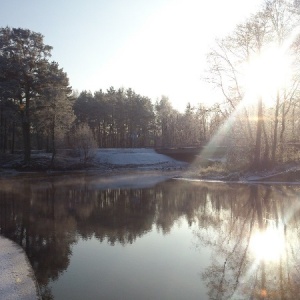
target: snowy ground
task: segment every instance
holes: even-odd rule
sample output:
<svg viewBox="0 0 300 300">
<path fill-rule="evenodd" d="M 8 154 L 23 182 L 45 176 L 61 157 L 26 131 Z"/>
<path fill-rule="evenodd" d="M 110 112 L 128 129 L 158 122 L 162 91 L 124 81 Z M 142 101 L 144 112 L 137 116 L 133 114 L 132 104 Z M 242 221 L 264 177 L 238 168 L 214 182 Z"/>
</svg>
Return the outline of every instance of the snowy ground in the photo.
<svg viewBox="0 0 300 300">
<path fill-rule="evenodd" d="M 32 151 L 30 165 L 24 165 L 22 154 L 7 154 L 0 156 L 0 177 L 8 177 L 16 175 L 16 174 L 28 172 L 46 172 L 77 171 L 91 171 L 98 172 L 98 175 L 105 173 L 125 171 L 145 171 L 175 171 L 179 172 L 188 167 L 188 163 L 176 160 L 164 155 L 156 153 L 154 149 L 148 148 L 101 148 L 93 150 L 93 151 L 88 161 L 84 164 L 82 157 L 81 157 L 70 150 L 59 150 L 55 158 L 54 166 L 51 167 L 51 158 L 52 154 L 44 151 Z"/>
<path fill-rule="evenodd" d="M 150 148 L 101 148 L 93 151 L 91 158 L 86 164 L 83 164 L 82 159 L 71 150 L 59 150 L 55 160 L 55 164 L 54 168 L 50 168 L 51 160 L 51 154 L 44 151 L 32 151 L 32 161 L 30 166 L 24 166 L 23 161 L 22 154 L 0 156 L 0 177 L 5 178 L 18 174 L 28 172 L 45 171 L 49 172 L 74 171 L 93 171 L 95 175 L 110 175 L 114 176 L 102 184 L 111 186 L 118 184 L 125 186 L 138 182 L 139 185 L 143 184 L 147 186 L 149 184 L 172 177 L 181 177 L 189 179 L 205 181 L 244 182 L 292 182 L 300 183 L 300 163 L 288 163 L 280 165 L 271 170 L 255 172 L 230 172 L 212 171 L 202 173 L 198 164 L 195 165 L 173 159 L 170 157 L 155 152 L 155 150 Z M 144 176 L 142 180 L 138 180 L 140 176 Z M 123 176 L 116 176 L 122 172 Z M 125 173 L 127 178 L 124 177 Z"/>
<path fill-rule="evenodd" d="M 144 148 L 112 148 L 110 149 L 97 149 L 94 154 L 93 163 L 101 165 L 105 165 L 119 167 L 134 167 L 151 169 L 164 168 L 170 168 L 174 169 L 186 167 L 187 163 L 181 162 L 164 155 L 156 153 L 154 149 Z"/>
<path fill-rule="evenodd" d="M 22 248 L 13 242 L 1 236 L 0 237 L 0 282 L 0 298 L 7 300 L 32 300 L 39 299 L 38 295 L 38 291 L 33 271 L 28 261 L 25 253 Z"/>
</svg>

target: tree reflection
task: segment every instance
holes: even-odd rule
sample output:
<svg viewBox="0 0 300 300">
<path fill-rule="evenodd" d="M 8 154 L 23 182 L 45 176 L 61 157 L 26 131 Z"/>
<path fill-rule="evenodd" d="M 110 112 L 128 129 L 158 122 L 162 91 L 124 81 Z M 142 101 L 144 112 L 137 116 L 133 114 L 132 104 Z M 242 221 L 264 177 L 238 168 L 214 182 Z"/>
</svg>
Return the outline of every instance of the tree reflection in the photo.
<svg viewBox="0 0 300 300">
<path fill-rule="evenodd" d="M 199 230 L 197 234 L 201 245 L 209 245 L 213 250 L 213 258 L 211 264 L 201 276 L 208 286 L 209 299 L 250 299 L 288 299 L 295 299 L 299 293 L 299 271 L 297 267 L 299 260 L 295 255 L 299 249 L 299 206 L 298 199 L 299 189 L 285 187 L 279 190 L 264 186 L 254 186 L 248 187 L 236 186 L 236 195 L 239 195 L 238 199 L 228 199 L 229 193 L 223 194 L 222 202 L 214 189 L 210 193 L 210 224 L 202 222 L 204 216 L 199 215 Z M 259 233 L 263 239 L 260 245 L 256 245 L 256 251 L 250 248 L 254 236 Z M 262 247 L 268 247 L 269 253 Z M 284 251 L 279 252 L 281 246 Z M 272 244 L 267 246 L 266 242 Z"/>
<path fill-rule="evenodd" d="M 63 182 L 62 177 L 0 181 L 0 232 L 20 244 L 26 251 L 42 289 L 44 299 L 51 299 L 52 295 L 49 286 L 49 282 L 56 279 L 67 269 L 72 253 L 72 247 L 80 238 L 85 239 L 95 238 L 111 245 L 118 243 L 124 246 L 133 243 L 155 227 L 164 234 L 168 234 L 176 222 L 182 218 L 186 219 L 189 225 L 198 224 L 197 236 L 199 240 L 198 247 L 209 247 L 212 251 L 211 265 L 203 272 L 202 277 L 208 288 L 209 299 L 266 299 L 293 299 L 300 291 L 300 270 L 296 267 L 300 264 L 297 255 L 299 248 L 299 205 L 297 196 L 300 189 L 293 187 L 267 187 L 235 185 L 217 185 L 176 181 L 171 180 L 146 189 L 99 189 L 90 176 L 67 176 Z M 266 233 L 271 224 L 276 230 L 281 228 L 285 243 L 284 251 L 276 261 L 268 261 L 258 257 L 252 249 L 253 237 L 257 232 Z"/>
<path fill-rule="evenodd" d="M 0 197 L 0 232 L 21 245 L 26 251 L 42 289 L 44 299 L 51 299 L 51 291 L 47 285 L 52 280 L 56 280 L 63 271 L 67 269 L 72 253 L 72 245 L 77 242 L 78 238 L 88 239 L 93 237 L 102 242 L 106 242 L 112 245 L 119 243 L 125 246 L 132 243 L 138 238 L 151 231 L 153 224 L 166 235 L 178 219 L 184 216 L 191 225 L 195 220 L 195 213 L 201 205 L 201 201 L 206 199 L 205 193 L 201 193 L 197 187 L 191 189 L 186 185 L 176 184 L 172 181 L 160 184 L 151 189 L 97 189 L 92 183 L 89 177 L 82 176 L 63 181 L 59 178 L 32 180 L 14 180 L 1 182 Z"/>
</svg>

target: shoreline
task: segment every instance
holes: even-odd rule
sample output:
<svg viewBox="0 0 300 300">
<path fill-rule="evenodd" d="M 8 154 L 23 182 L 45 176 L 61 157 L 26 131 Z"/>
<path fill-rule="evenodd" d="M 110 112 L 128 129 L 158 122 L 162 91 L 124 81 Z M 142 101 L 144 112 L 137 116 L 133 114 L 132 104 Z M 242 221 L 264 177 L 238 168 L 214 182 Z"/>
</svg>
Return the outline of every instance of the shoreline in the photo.
<svg viewBox="0 0 300 300">
<path fill-rule="evenodd" d="M 51 168 L 51 154 L 44 152 L 32 153 L 32 159 L 30 164 L 24 166 L 20 155 L 9 155 L 9 159 L 5 159 L 6 155 L 0 156 L 0 179 L 27 176 L 31 177 L 40 176 L 49 176 L 73 174 L 94 174 L 98 176 L 105 176 L 138 173 L 146 173 L 153 172 L 161 175 L 167 173 L 173 173 L 174 177 L 181 177 L 193 180 L 210 182 L 247 183 L 245 184 L 256 183 L 286 183 L 300 184 L 300 163 L 284 163 L 275 167 L 271 170 L 249 171 L 229 171 L 225 169 L 208 170 L 200 166 L 196 166 L 191 163 L 176 160 L 166 155 L 158 153 L 153 149 L 147 148 L 99 148 L 94 151 L 94 155 L 88 162 L 84 163 L 76 157 L 62 154 L 57 156 L 55 162 L 54 167 Z"/>
<path fill-rule="evenodd" d="M 225 176 L 217 174 L 201 175 L 190 169 L 189 165 L 169 166 L 163 167 L 155 165 L 140 166 L 112 165 L 108 167 L 96 167 L 76 169 L 54 170 L 27 170 L 21 171 L 10 168 L 0 169 L 0 180 L 21 179 L 21 178 L 28 179 L 37 177 L 42 178 L 48 178 L 67 175 L 81 175 L 105 177 L 114 177 L 128 175 L 138 174 L 146 176 L 150 175 L 176 179 L 181 180 L 216 183 L 220 183 L 257 184 L 287 184 L 300 185 L 300 169 L 296 169 L 270 173 L 266 174 L 263 172 L 256 172 L 252 174 L 243 174 L 237 175 L 236 172 L 231 173 Z"/>
<path fill-rule="evenodd" d="M 25 252 L 22 247 L 17 244 L 11 240 L 1 235 L 0 236 L 0 282 L 0 292 L 3 299 L 10 300 L 37 300 L 41 299 L 40 295 L 39 288 L 37 281 L 35 277 L 33 269 Z"/>
</svg>

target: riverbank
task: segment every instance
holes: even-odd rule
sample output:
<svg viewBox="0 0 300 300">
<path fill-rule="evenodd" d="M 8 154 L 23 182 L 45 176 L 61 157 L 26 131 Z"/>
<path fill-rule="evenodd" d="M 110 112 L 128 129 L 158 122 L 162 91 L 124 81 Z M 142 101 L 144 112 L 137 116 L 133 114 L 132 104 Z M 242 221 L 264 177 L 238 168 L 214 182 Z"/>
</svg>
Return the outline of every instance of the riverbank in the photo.
<svg viewBox="0 0 300 300">
<path fill-rule="evenodd" d="M 38 286 L 35 279 L 34 273 L 25 253 L 23 249 L 15 243 L 5 238 L 0 235 L 0 281 L 0 295 L 1 299 L 10 300 L 35 300 L 40 299 L 39 296 Z"/>
<path fill-rule="evenodd" d="M 212 161 L 208 167 L 201 167 L 201 163 L 197 162 L 189 163 L 177 160 L 165 155 L 158 153 L 153 149 L 147 148 L 103 148 L 94 150 L 89 160 L 84 162 L 71 151 L 66 150 L 58 152 L 54 165 L 51 165 L 51 154 L 44 151 L 33 151 L 30 164 L 24 165 L 21 154 L 9 155 L 0 155 L 0 177 L 4 178 L 22 174 L 41 172 L 46 176 L 59 173 L 80 172 L 84 172 L 95 173 L 99 176 L 114 176 L 120 174 L 144 173 L 155 172 L 158 177 L 162 173 L 169 173 L 168 177 L 172 176 L 177 177 L 194 180 L 251 183 L 259 182 L 300 183 L 300 163 L 287 163 L 278 165 L 271 170 L 251 171 L 229 171 L 221 161 Z"/>
<path fill-rule="evenodd" d="M 56 157 L 53 165 L 51 165 L 51 153 L 47 153 L 44 151 L 33 151 L 30 164 L 23 164 L 22 154 L 8 154 L 0 156 L 0 175 L 4 176 L 9 175 L 13 175 L 20 172 L 54 172 L 77 171 L 96 171 L 100 173 L 111 172 L 119 170 L 159 170 L 164 171 L 185 169 L 188 165 L 188 163 L 179 161 L 162 154 L 156 153 L 154 149 L 146 148 L 114 148 L 110 149 L 95 149 L 90 159 L 84 162 L 77 156 L 70 155 L 70 152 L 66 151 L 61 151 Z"/>
<path fill-rule="evenodd" d="M 217 164 L 213 166 L 202 169 L 196 168 L 192 166 L 189 169 L 183 176 L 187 179 L 191 179 L 205 181 L 237 182 L 242 183 L 289 183 L 300 184 L 300 163 L 293 162 L 291 163 L 285 163 L 278 165 L 273 168 L 268 170 L 250 171 L 230 171 L 225 168 L 222 164 Z"/>
</svg>

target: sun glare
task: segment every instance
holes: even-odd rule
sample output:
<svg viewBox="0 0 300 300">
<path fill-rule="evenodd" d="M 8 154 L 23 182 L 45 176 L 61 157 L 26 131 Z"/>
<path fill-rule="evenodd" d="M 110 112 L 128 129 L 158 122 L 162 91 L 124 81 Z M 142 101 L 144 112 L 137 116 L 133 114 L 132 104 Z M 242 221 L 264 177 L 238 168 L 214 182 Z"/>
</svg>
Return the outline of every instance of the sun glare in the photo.
<svg viewBox="0 0 300 300">
<path fill-rule="evenodd" d="M 291 59 L 282 48 L 274 47 L 267 50 L 263 51 L 258 55 L 250 60 L 246 65 L 245 70 L 246 92 L 249 94 L 254 95 L 258 97 L 262 97 L 265 104 L 271 105 L 275 103 L 277 91 L 285 87 L 288 82 L 290 75 Z"/>
<path fill-rule="evenodd" d="M 143 25 L 136 30 L 116 52 L 111 58 L 93 77 L 95 87 L 100 82 L 108 87 L 112 85 L 116 87 L 132 87 L 138 93 L 143 93 L 155 101 L 163 95 L 168 97 L 175 108 L 183 112 L 188 102 L 196 106 L 200 101 L 209 105 L 217 96 L 211 88 L 202 83 L 203 71 L 206 65 L 206 55 L 215 36 L 227 34 L 235 25 L 258 7 L 260 0 L 249 1 L 245 3 L 235 0 L 230 0 L 226 2 L 219 0 L 217 2 L 218 10 L 215 9 L 217 3 L 211 2 L 203 3 L 197 0 L 189 0 L 187 1 L 168 1 L 144 21 Z M 238 10 L 231 10 L 226 8 L 233 6 Z M 222 13 L 226 10 L 226 14 Z"/>
<path fill-rule="evenodd" d="M 266 229 L 267 230 L 261 231 L 257 231 L 252 237 L 250 241 L 250 247 L 251 251 L 257 259 L 261 260 L 270 261 L 275 261 L 279 260 L 282 255 L 284 254 L 285 244 L 284 232 L 283 228 L 279 228 L 271 226 Z"/>
</svg>

